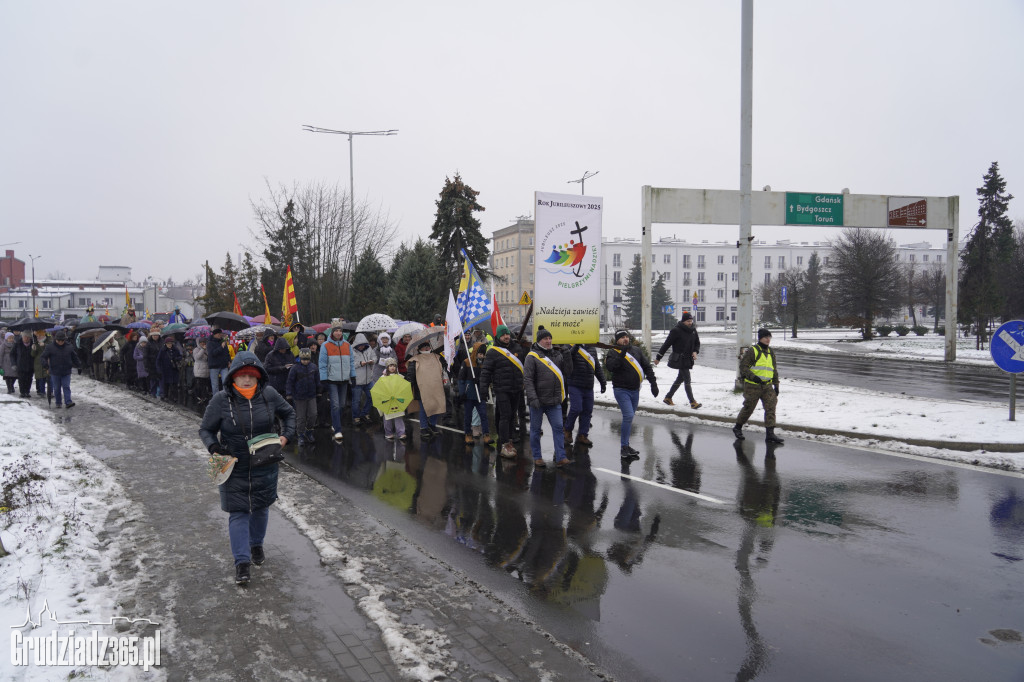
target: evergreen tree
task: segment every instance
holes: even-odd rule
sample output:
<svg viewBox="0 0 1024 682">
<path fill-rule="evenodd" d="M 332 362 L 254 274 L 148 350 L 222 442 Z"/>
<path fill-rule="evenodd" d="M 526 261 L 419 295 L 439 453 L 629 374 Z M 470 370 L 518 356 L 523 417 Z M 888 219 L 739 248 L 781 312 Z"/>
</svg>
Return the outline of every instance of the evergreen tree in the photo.
<svg viewBox="0 0 1024 682">
<path fill-rule="evenodd" d="M 849 323 L 860 328 L 864 341 L 873 338 L 874 318 L 887 317 L 900 308 L 904 299 L 900 266 L 896 259 L 896 245 L 885 233 L 864 229 L 855 228 L 846 230 L 833 243 L 830 266 L 826 278 L 829 290 L 832 313 L 844 323 Z"/>
<path fill-rule="evenodd" d="M 626 327 L 630 329 L 639 329 L 642 323 L 642 266 L 640 256 L 635 254 L 632 267 L 627 275 L 625 288 L 623 292 L 623 308 Z"/>
<path fill-rule="evenodd" d="M 205 261 L 203 266 L 204 294 L 196 299 L 206 313 L 218 312 L 224 309 L 219 307 L 221 295 L 217 276 L 213 269 L 209 266 L 209 261 Z M 142 312 L 140 309 L 140 319 Z"/>
<path fill-rule="evenodd" d="M 297 218 L 295 202 L 289 200 L 281 213 L 279 221 L 266 227 L 263 241 L 266 245 L 261 255 L 267 264 L 260 269 L 260 279 L 266 291 L 267 301 L 272 315 L 279 316 L 287 271 L 291 266 L 299 313 L 304 320 L 329 317 L 323 301 L 318 301 L 318 294 L 322 293 L 323 283 L 311 275 L 316 255 L 307 243 L 305 225 Z M 258 314 L 264 314 L 262 294 L 257 305 Z M 335 300 L 334 310 L 338 308 Z"/>
<path fill-rule="evenodd" d="M 999 173 L 998 162 L 993 162 L 983 179 L 983 185 L 976 190 L 979 200 L 979 221 L 973 230 L 961 254 L 959 278 L 960 310 L 964 318 L 973 322 L 977 336 L 977 345 L 980 349 L 987 340 L 987 328 L 995 316 L 1007 316 L 1007 296 L 1003 285 L 1007 279 L 1013 255 L 1014 239 L 1012 223 L 1007 215 L 1008 205 L 1013 196 L 1006 193 L 1006 183 Z"/>
<path fill-rule="evenodd" d="M 822 302 L 825 298 L 825 290 L 822 273 L 821 262 L 816 250 L 809 258 L 807 268 L 803 276 L 803 281 L 801 307 L 801 317 L 805 326 L 816 327 L 821 326 L 823 319 L 823 309 Z"/>
<path fill-rule="evenodd" d="M 220 273 L 217 277 L 218 281 L 219 297 L 218 302 L 220 306 L 219 310 L 228 311 L 232 311 L 234 302 L 234 292 L 237 291 L 237 282 L 238 276 L 233 263 L 230 253 L 227 253 L 225 263 Z"/>
<path fill-rule="evenodd" d="M 385 312 L 388 294 L 387 287 L 387 274 L 371 248 L 367 247 L 361 255 L 353 272 L 353 279 L 354 285 L 348 307 L 349 314 L 352 318 L 357 320 L 369 314 Z"/>
<path fill-rule="evenodd" d="M 486 277 L 489 253 L 488 240 L 481 232 L 481 223 L 473 216 L 474 212 L 486 210 L 477 201 L 478 192 L 463 182 L 457 172 L 453 180 L 446 177 L 445 184 L 436 203 L 437 211 L 430 237 L 439 254 L 446 287 L 456 291 L 461 276 L 462 254 L 463 248 L 481 277 Z"/>
<path fill-rule="evenodd" d="M 260 273 L 250 252 L 246 251 L 243 256 L 237 279 L 237 287 L 236 292 L 242 312 L 249 315 L 261 314 L 263 310 L 262 298 L 259 287 L 260 281 Z"/>
<path fill-rule="evenodd" d="M 447 305 L 448 291 L 445 275 L 434 248 L 422 239 L 419 239 L 402 259 L 396 269 L 389 288 L 388 305 L 389 314 L 398 319 L 415 320 L 429 322 L 437 312 L 443 314 Z"/>
<path fill-rule="evenodd" d="M 659 275 L 653 286 L 651 294 L 652 310 L 652 329 L 661 329 L 666 330 L 670 329 L 677 323 L 677 319 L 673 313 L 667 313 L 663 312 L 666 306 L 675 306 L 664 283 L 663 276 Z"/>
</svg>

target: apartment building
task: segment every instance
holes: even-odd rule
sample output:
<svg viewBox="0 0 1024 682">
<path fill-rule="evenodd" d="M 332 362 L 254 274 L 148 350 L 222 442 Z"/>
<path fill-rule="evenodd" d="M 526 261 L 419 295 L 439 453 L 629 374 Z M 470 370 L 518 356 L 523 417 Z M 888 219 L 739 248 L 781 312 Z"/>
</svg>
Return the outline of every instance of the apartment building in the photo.
<svg viewBox="0 0 1024 682">
<path fill-rule="evenodd" d="M 494 232 L 492 238 L 490 266 L 495 295 L 504 320 L 511 325 L 521 325 L 528 307 L 518 305 L 524 291 L 532 298 L 534 293 L 534 250 L 535 224 L 533 220 L 527 217 L 519 217 L 514 224 Z"/>
</svg>

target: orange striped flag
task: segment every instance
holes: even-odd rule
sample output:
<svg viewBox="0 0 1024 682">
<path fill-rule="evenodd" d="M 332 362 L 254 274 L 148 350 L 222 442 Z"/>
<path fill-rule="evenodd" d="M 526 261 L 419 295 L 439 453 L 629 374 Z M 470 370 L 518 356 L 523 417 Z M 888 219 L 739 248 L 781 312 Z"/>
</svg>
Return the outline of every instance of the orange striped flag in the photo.
<svg viewBox="0 0 1024 682">
<path fill-rule="evenodd" d="M 263 298 L 265 305 L 265 311 L 264 324 L 268 325 L 272 324 L 271 321 L 271 317 L 268 303 L 267 302 L 266 293 L 262 283 L 260 285 Z"/>
<path fill-rule="evenodd" d="M 241 310 L 239 301 L 237 297 L 237 293 L 233 293 L 234 299 L 234 303 L 233 312 L 238 315 L 242 316 L 243 314 L 242 310 Z"/>
<path fill-rule="evenodd" d="M 285 280 L 282 305 L 282 325 L 287 328 L 291 326 L 292 314 L 298 312 L 297 304 L 292 274 L 289 266 L 288 266 Z"/>
</svg>

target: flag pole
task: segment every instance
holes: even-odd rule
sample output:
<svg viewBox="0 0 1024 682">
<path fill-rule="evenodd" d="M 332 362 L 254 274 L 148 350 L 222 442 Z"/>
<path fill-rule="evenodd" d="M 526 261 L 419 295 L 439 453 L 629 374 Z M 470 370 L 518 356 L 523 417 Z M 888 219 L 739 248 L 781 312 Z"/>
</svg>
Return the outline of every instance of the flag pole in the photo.
<svg viewBox="0 0 1024 682">
<path fill-rule="evenodd" d="M 471 349 L 465 336 L 464 327 L 461 333 L 461 335 L 464 346 L 467 351 L 467 359 L 473 380 L 478 402 L 482 402 L 478 386 L 471 356 Z"/>
</svg>

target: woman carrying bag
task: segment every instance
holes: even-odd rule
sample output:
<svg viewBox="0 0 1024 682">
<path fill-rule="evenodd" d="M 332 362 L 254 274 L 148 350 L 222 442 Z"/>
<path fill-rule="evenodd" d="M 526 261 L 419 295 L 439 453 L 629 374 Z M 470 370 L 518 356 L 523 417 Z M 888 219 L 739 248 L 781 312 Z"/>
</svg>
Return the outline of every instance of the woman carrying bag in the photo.
<svg viewBox="0 0 1024 682">
<path fill-rule="evenodd" d="M 228 477 L 219 487 L 222 510 L 229 513 L 229 538 L 235 566 L 235 582 L 242 586 L 250 581 L 250 564 L 262 565 L 265 559 L 263 544 L 267 528 L 270 506 L 277 500 L 278 463 L 282 457 L 278 454 L 267 458 L 265 436 L 275 431 L 276 419 L 284 426 L 278 440 L 281 449 L 295 437 L 295 411 L 276 390 L 268 384 L 268 374 L 255 354 L 246 350 L 236 355 L 228 370 L 224 389 L 213 396 L 205 411 L 199 434 L 211 455 L 229 455 L 238 459 Z M 261 441 L 259 450 L 250 455 L 251 442 Z M 259 460 L 270 460 L 264 464 L 253 466 Z"/>
</svg>

